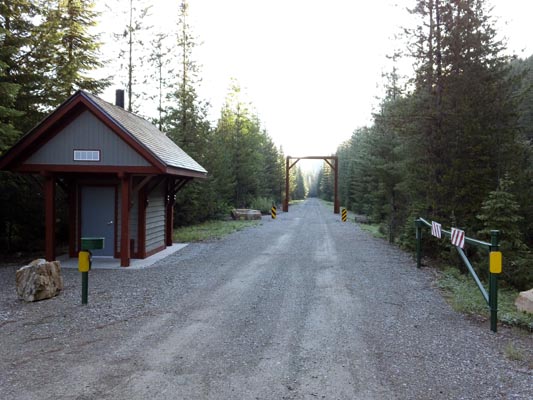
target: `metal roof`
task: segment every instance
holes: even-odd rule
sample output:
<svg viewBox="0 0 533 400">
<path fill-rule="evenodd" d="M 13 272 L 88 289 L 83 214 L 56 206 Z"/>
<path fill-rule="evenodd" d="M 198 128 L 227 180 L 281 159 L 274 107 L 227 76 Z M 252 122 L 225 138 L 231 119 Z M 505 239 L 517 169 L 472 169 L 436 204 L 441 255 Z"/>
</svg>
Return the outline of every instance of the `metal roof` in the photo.
<svg viewBox="0 0 533 400">
<path fill-rule="evenodd" d="M 84 91 L 78 91 L 96 106 L 126 132 L 130 134 L 135 140 L 163 163 L 170 167 L 185 169 L 206 174 L 206 170 L 154 125 L 148 121 L 120 107 L 107 102 L 94 95 Z"/>
</svg>

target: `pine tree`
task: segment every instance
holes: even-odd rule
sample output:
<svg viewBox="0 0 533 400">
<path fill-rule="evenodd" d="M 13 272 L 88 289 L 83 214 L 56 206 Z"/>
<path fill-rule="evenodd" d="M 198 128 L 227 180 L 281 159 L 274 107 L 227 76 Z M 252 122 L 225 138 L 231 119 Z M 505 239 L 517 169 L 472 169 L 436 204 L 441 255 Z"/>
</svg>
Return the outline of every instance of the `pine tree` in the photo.
<svg viewBox="0 0 533 400">
<path fill-rule="evenodd" d="M 113 13 L 117 19 L 123 21 L 123 28 L 119 27 L 120 31 L 113 33 L 113 37 L 119 48 L 119 53 L 117 58 L 118 64 L 116 68 L 121 81 L 126 89 L 127 97 L 125 106 L 128 111 L 133 112 L 137 112 L 138 104 L 138 100 L 147 97 L 143 85 L 147 79 L 145 66 L 149 57 L 148 44 L 145 40 L 151 35 L 152 26 L 148 25 L 148 21 L 152 5 L 146 5 L 146 0 L 129 0 L 126 9 L 120 9 L 118 14 L 116 5 L 108 6 L 109 12 Z"/>
<path fill-rule="evenodd" d="M 174 84 L 170 81 L 170 77 L 173 71 L 170 67 L 171 61 L 170 57 L 172 50 L 171 48 L 166 46 L 166 42 L 169 37 L 166 33 L 158 33 L 151 43 L 152 52 L 151 50 L 149 61 L 153 69 L 149 77 L 152 82 L 156 82 L 157 86 L 157 93 L 151 97 L 157 100 L 157 108 L 158 116 L 155 122 L 159 129 L 163 131 L 163 126 L 164 120 L 163 116 L 166 115 L 166 100 L 168 96 L 168 89 L 174 88 Z"/>
<path fill-rule="evenodd" d="M 96 26 L 97 13 L 93 11 L 94 5 L 93 1 L 87 0 L 62 0 L 51 3 L 44 11 L 44 20 L 42 28 L 50 38 L 48 42 L 50 47 L 50 61 L 51 67 L 54 72 L 54 79 L 47 88 L 50 104 L 52 106 L 58 105 L 80 88 L 94 93 L 99 93 L 110 84 L 109 79 L 100 80 L 90 77 L 89 73 L 103 66 L 98 52 L 101 45 L 96 35 L 90 33 L 90 30 Z"/>
<path fill-rule="evenodd" d="M 207 105 L 199 100 L 197 93 L 197 87 L 199 83 L 199 67 L 193 56 L 193 50 L 197 45 L 191 27 L 188 22 L 188 1 L 182 1 L 179 7 L 179 13 L 176 43 L 180 59 L 175 67 L 176 75 L 172 84 L 176 89 L 169 97 L 170 105 L 166 111 L 165 126 L 170 138 L 194 158 L 203 159 L 202 155 L 206 145 L 206 125 Z"/>
<path fill-rule="evenodd" d="M 333 172 L 328 164 L 324 163 L 319 179 L 318 187 L 319 197 L 327 201 L 333 201 L 334 195 L 333 190 L 334 192 L 334 176 Z"/>
<path fill-rule="evenodd" d="M 483 229 L 478 233 L 487 239 L 489 239 L 491 230 L 500 230 L 500 249 L 504 255 L 503 276 L 507 282 L 520 289 L 525 289 L 530 287 L 533 283 L 533 272 L 531 267 L 533 260 L 532 254 L 523 241 L 524 236 L 520 230 L 519 223 L 522 218 L 519 211 L 519 205 L 510 190 L 514 182 L 507 177 L 503 177 L 500 181 L 498 188 L 494 191 L 490 192 L 487 199 L 483 203 L 480 214 L 476 216 L 483 223 Z"/>
<path fill-rule="evenodd" d="M 509 85 L 505 78 L 506 59 L 500 55 L 503 46 L 497 41 L 490 17 L 486 14 L 484 1 L 458 0 L 420 0 L 413 12 L 424 20 L 413 36 L 412 54 L 418 59 L 415 99 L 415 110 L 418 122 L 416 130 L 422 133 L 417 140 L 419 150 L 415 152 L 423 156 L 424 170 L 418 171 L 415 181 L 426 181 L 427 190 L 425 199 L 427 212 L 448 219 L 453 212 L 461 224 L 475 226 L 477 221 L 473 218 L 484 197 L 510 165 L 511 155 L 516 148 L 513 127 Z"/>
<path fill-rule="evenodd" d="M 10 122 L 18 132 L 25 132 L 35 125 L 43 116 L 42 107 L 43 102 L 42 95 L 39 90 L 45 83 L 47 77 L 41 73 L 42 69 L 38 55 L 43 44 L 38 42 L 39 32 L 38 22 L 39 18 L 39 4 L 28 0 L 15 0 L 8 2 L 0 2 L 0 39 L 1 43 L 0 50 L 0 58 L 2 74 L 0 80 L 4 84 L 4 89 L 12 91 L 15 86 L 18 90 L 12 108 L 24 114 L 24 118 L 18 118 Z M 9 97 L 5 99 L 10 102 Z"/>
<path fill-rule="evenodd" d="M 14 109 L 14 106 L 20 86 L 18 84 L 6 82 L 2 82 L 1 79 L 5 76 L 4 72 L 7 65 L 0 61 L 0 155 L 1 155 L 14 144 L 21 133 L 14 128 L 14 121 L 23 115 L 23 113 Z"/>
<path fill-rule="evenodd" d="M 295 200 L 301 200 L 305 199 L 306 195 L 306 189 L 304 179 L 301 168 L 298 166 L 295 170 L 295 180 L 294 187 L 293 191 L 291 195 L 291 198 Z"/>
</svg>

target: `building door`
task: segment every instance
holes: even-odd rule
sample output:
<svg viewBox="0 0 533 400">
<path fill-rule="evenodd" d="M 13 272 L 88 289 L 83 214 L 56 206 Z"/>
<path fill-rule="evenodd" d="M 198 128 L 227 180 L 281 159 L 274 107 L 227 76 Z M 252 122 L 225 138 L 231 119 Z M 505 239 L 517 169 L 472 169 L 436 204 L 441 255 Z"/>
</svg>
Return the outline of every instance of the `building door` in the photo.
<svg viewBox="0 0 533 400">
<path fill-rule="evenodd" d="M 91 250 L 93 256 L 99 256 L 114 257 L 115 231 L 115 187 L 111 186 L 86 186 L 81 188 L 81 237 L 91 237 L 104 238 L 104 248 L 101 250 Z"/>
</svg>

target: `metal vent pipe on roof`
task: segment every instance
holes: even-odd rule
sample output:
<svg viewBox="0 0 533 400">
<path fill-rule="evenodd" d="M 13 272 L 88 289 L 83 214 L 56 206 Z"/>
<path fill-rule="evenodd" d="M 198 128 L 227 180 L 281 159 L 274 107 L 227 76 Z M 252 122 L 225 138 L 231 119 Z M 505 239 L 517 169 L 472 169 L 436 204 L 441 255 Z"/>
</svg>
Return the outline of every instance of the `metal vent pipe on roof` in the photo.
<svg viewBox="0 0 533 400">
<path fill-rule="evenodd" d="M 115 105 L 120 107 L 123 108 L 124 108 L 124 99 L 125 93 L 123 89 L 118 89 L 117 88 L 116 93 Z"/>
</svg>

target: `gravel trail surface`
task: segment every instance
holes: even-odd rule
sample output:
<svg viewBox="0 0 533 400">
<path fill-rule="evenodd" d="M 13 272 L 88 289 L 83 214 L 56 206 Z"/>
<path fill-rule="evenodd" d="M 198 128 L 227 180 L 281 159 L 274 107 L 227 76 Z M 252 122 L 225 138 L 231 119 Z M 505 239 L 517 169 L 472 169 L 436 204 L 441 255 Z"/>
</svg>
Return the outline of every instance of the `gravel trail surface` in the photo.
<svg viewBox="0 0 533 400">
<path fill-rule="evenodd" d="M 531 334 L 501 327 L 497 335 L 490 332 L 487 322 L 480 322 L 454 312 L 434 286 L 433 273 L 428 269 L 417 270 L 411 256 L 381 240 L 373 238 L 352 223 L 344 223 L 317 200 L 310 199 L 278 215 L 278 219 L 263 218 L 262 224 L 209 243 L 193 244 L 159 262 L 156 267 L 143 270 L 92 270 L 89 281 L 89 305 L 80 306 L 80 274 L 74 270 L 63 270 L 66 290 L 54 299 L 28 304 L 16 300 L 13 267 L 0 267 L 0 399 L 420 399 L 533 399 L 533 365 L 529 359 L 511 360 L 508 347 L 527 355 L 533 344 Z"/>
</svg>

